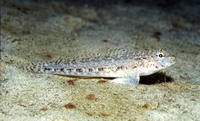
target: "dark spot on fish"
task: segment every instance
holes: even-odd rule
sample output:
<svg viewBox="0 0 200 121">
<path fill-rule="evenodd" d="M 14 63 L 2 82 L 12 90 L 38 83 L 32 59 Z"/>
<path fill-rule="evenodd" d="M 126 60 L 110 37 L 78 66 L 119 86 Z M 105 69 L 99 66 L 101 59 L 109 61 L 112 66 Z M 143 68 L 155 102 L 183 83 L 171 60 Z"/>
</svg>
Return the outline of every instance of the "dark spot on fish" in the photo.
<svg viewBox="0 0 200 121">
<path fill-rule="evenodd" d="M 89 71 L 90 72 L 92 72 L 94 70 L 90 68 Z"/>
<path fill-rule="evenodd" d="M 54 70 L 52 69 L 54 68 L 46 67 L 43 69 L 49 71 Z"/>
<path fill-rule="evenodd" d="M 98 68 L 98 71 L 103 71 L 105 69 L 101 68 Z"/>
<path fill-rule="evenodd" d="M 77 72 L 82 72 L 84 71 L 80 68 L 76 69 Z"/>
<path fill-rule="evenodd" d="M 121 70 L 125 67 L 122 66 L 120 66 L 116 68 L 118 69 L 116 70 Z"/>
<path fill-rule="evenodd" d="M 60 72 L 61 70 L 63 73 L 64 69 L 65 68 L 60 68 Z"/>
<path fill-rule="evenodd" d="M 140 60 L 141 60 L 141 58 L 136 58 L 133 60 L 137 60 L 135 61 Z"/>
<path fill-rule="evenodd" d="M 72 69 L 68 69 L 67 68 L 68 72 L 72 72 Z"/>
<path fill-rule="evenodd" d="M 56 64 L 60 64 L 62 61 L 63 60 L 58 60 L 54 63 Z"/>
<path fill-rule="evenodd" d="M 142 59 L 147 59 L 147 57 L 142 57 Z"/>
</svg>

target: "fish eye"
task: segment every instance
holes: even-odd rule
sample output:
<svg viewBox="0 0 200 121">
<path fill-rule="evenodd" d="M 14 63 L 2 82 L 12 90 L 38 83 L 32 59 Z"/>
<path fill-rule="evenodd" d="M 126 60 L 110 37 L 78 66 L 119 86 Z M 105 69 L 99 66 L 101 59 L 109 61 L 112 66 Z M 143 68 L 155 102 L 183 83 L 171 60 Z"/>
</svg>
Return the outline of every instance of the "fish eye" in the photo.
<svg viewBox="0 0 200 121">
<path fill-rule="evenodd" d="M 161 58 L 164 57 L 164 56 L 161 52 L 158 56 Z"/>
</svg>

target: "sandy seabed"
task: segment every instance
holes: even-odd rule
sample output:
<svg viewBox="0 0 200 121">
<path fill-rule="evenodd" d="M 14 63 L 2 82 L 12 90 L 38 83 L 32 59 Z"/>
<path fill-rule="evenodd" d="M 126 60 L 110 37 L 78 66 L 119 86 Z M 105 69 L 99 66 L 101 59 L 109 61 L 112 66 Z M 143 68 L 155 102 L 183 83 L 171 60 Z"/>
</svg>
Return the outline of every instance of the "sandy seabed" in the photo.
<svg viewBox="0 0 200 121">
<path fill-rule="evenodd" d="M 47 2 L 31 1 L 22 2 L 15 0 L 10 0 L 1 4 L 1 55 L 2 59 L 0 69 L 0 84 L 1 88 L 0 107 L 0 120 L 3 121 L 72 121 L 102 121 L 100 120 L 112 121 L 200 121 L 200 19 L 200 6 L 197 0 L 187 4 L 183 1 L 174 5 L 165 6 L 142 4 L 112 4 L 95 7 L 95 5 L 66 3 L 65 1 L 45 1 Z M 41 61 L 54 61 L 60 59 L 68 59 L 88 53 L 93 53 L 95 52 L 103 54 L 109 50 L 118 48 L 130 49 L 146 49 L 153 50 L 162 48 L 176 57 L 176 64 L 161 71 L 162 74 L 157 74 L 147 77 L 143 77 L 139 85 L 122 85 L 109 83 L 110 80 L 91 78 L 93 79 L 83 79 L 47 74 L 35 74 L 25 68 L 31 63 L 35 63 Z"/>
</svg>

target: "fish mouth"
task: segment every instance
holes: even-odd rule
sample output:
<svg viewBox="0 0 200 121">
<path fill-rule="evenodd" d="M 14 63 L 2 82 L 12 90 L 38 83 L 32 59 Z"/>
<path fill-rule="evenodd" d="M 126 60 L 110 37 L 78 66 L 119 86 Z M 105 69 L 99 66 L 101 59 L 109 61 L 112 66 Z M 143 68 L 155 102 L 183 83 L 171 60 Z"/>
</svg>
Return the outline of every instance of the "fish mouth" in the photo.
<svg viewBox="0 0 200 121">
<path fill-rule="evenodd" d="M 177 59 L 173 56 L 166 58 L 162 61 L 163 68 L 164 67 L 168 67 L 174 64 L 175 64 L 176 60 Z"/>
</svg>

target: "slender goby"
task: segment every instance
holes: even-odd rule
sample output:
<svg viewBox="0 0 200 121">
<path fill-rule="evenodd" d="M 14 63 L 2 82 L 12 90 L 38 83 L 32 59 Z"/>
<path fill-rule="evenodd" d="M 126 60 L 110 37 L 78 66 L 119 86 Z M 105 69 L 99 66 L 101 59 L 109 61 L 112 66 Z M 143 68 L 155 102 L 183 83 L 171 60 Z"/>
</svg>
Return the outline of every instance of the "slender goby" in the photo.
<svg viewBox="0 0 200 121">
<path fill-rule="evenodd" d="M 80 58 L 76 58 L 64 61 L 63 60 L 52 62 L 43 62 L 34 63 L 29 66 L 29 69 L 36 73 L 56 74 L 59 75 L 75 76 L 80 77 L 78 76 L 97 77 L 103 77 L 101 78 L 111 77 L 115 78 L 115 79 L 111 81 L 115 83 L 128 84 L 135 84 L 139 83 L 140 77 L 141 76 L 149 75 L 154 73 L 160 70 L 168 67 L 174 64 L 175 62 L 175 57 L 173 56 L 169 56 L 164 50 L 161 49 L 154 51 L 146 51 L 148 50 L 136 52 L 130 51 L 121 50 L 114 53 L 110 53 L 106 55 L 102 56 L 99 54 L 92 56 Z"/>
</svg>

